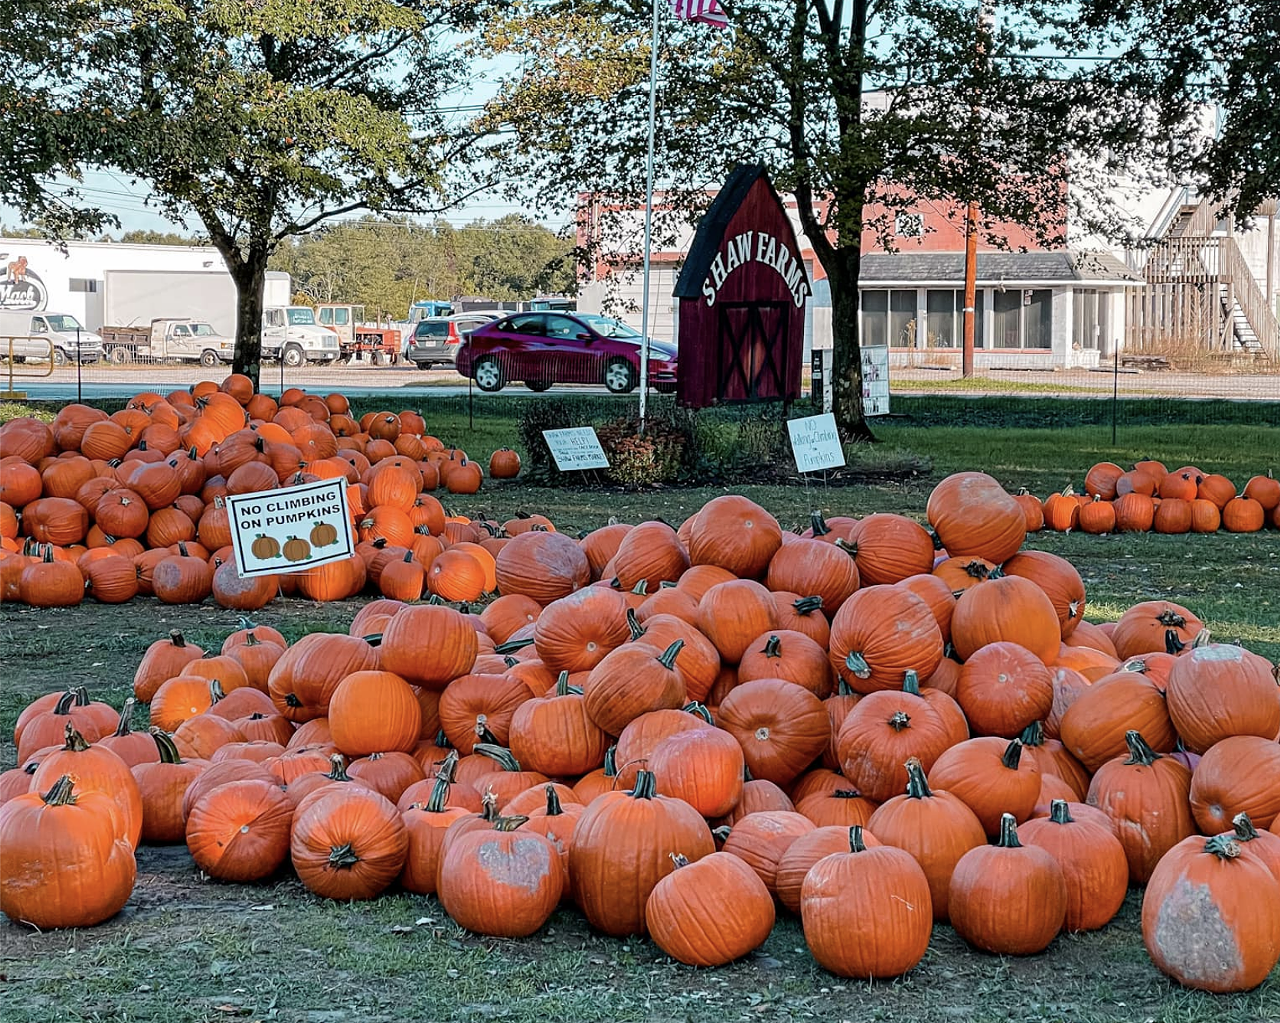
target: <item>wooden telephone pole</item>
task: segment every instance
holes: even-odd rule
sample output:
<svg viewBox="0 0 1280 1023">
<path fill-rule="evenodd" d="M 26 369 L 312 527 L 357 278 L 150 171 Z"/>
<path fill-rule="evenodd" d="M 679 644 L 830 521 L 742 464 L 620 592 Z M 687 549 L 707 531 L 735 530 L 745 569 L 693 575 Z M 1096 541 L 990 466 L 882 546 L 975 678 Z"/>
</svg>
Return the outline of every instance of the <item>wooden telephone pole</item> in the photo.
<svg viewBox="0 0 1280 1023">
<path fill-rule="evenodd" d="M 974 375 L 975 330 L 976 320 L 976 272 L 978 205 L 971 197 L 967 207 L 965 237 L 965 272 L 963 318 L 962 376 L 967 379 Z M 978 10 L 977 37 L 976 41 L 977 63 L 980 68 L 986 49 L 983 36 L 992 19 L 990 0 L 982 0 Z M 976 97 L 971 109 L 974 124 L 979 127 L 980 108 Z"/>
</svg>

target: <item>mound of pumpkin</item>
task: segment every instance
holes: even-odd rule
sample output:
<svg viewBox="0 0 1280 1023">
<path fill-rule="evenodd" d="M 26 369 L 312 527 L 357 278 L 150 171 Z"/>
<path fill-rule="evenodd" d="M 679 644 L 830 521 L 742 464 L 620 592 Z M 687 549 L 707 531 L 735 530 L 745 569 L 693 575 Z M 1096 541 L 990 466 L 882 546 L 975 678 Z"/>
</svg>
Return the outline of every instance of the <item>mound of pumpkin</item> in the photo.
<svg viewBox="0 0 1280 1023">
<path fill-rule="evenodd" d="M 1062 532 L 1076 530 L 1092 534 L 1153 531 L 1161 534 L 1210 533 L 1222 530 L 1234 533 L 1258 532 L 1265 527 L 1280 528 L 1280 482 L 1270 474 L 1253 476 L 1239 493 L 1230 478 L 1219 474 L 1207 474 L 1190 465 L 1171 471 L 1160 461 L 1146 460 L 1127 471 L 1115 463 L 1105 462 L 1093 465 L 1084 478 L 1084 494 L 1078 494 L 1070 486 L 1042 501 L 1024 488 L 1014 495 L 1024 512 L 1029 533 L 1045 529 Z"/>
<path fill-rule="evenodd" d="M 142 593 L 172 604 L 198 602 L 212 595 L 222 607 L 255 611 L 282 592 L 319 600 L 343 599 L 366 587 L 365 559 L 341 562 L 288 575 L 242 579 L 235 569 L 225 497 L 345 476 L 354 533 L 361 542 L 385 548 L 410 564 L 391 573 L 396 596 L 406 592 L 405 575 L 419 583 L 415 597 L 428 590 L 451 599 L 475 599 L 493 558 L 477 547 L 481 532 L 460 518 L 454 530 L 434 490 L 473 495 L 484 477 L 479 465 L 430 435 L 420 414 L 377 412 L 352 420 L 347 399 L 336 392 L 323 398 L 290 388 L 277 400 L 254 392 L 247 378 L 232 375 L 218 387 L 209 382 L 165 395 L 139 394 L 113 415 L 77 403 L 64 407 L 50 426 L 31 418 L 13 419 L 0 427 L 0 599 L 40 606 L 73 606 L 87 595 L 103 603 L 123 603 Z M 490 457 L 490 476 L 509 479 L 520 471 L 517 453 L 503 448 Z M 436 564 L 435 557 L 459 542 L 471 545 Z"/>
<path fill-rule="evenodd" d="M 1271 663 L 1237 646 L 1213 643 L 1190 610 L 1168 601 L 1140 602 L 1109 626 L 1085 623 L 1082 579 L 1062 557 L 1018 550 L 1025 535 L 1020 507 L 990 477 L 967 473 L 944 480 L 929 499 L 929 521 L 952 556 L 939 565 L 927 530 L 896 514 L 823 521 L 805 536 L 787 535 L 767 511 L 736 495 L 714 499 L 677 530 L 659 521 L 605 527 L 577 541 L 548 528 L 510 538 L 494 561 L 500 595 L 479 612 L 377 599 L 359 610 L 346 634 L 310 633 L 291 645 L 269 627 L 246 627 L 209 652 L 174 634 L 151 645 L 135 673 L 135 699 L 150 705 L 151 733 L 130 732 L 129 717 L 74 691 L 40 697 L 16 722 L 20 766 L 0 777 L 0 910 L 43 927 L 90 925 L 111 915 L 130 897 L 136 842 L 183 842 L 208 877 L 245 883 L 273 876 L 288 863 L 308 890 L 329 899 L 369 899 L 392 887 L 435 896 L 457 923 L 483 935 L 531 935 L 561 903 L 571 903 L 604 935 L 646 935 L 676 960 L 706 966 L 729 962 L 763 943 L 780 911 L 799 914 L 814 959 L 838 975 L 887 978 L 912 970 L 927 950 L 934 923 L 946 921 L 977 948 L 1003 954 L 1039 953 L 1060 933 L 1105 927 L 1133 885 L 1145 885 L 1142 932 L 1155 965 L 1184 984 L 1219 992 L 1258 986 L 1280 959 L 1280 689 Z M 984 580 L 946 566 L 981 559 L 1004 568 Z"/>
</svg>

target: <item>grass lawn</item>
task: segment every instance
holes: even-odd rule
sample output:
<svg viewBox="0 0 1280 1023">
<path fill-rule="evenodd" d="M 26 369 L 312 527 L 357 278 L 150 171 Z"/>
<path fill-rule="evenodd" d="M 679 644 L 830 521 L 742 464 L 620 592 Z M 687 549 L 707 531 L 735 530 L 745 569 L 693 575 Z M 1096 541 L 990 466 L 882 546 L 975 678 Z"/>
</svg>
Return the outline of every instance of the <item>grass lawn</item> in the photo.
<svg viewBox="0 0 1280 1023">
<path fill-rule="evenodd" d="M 135 896 L 118 919 L 88 931 L 44 934 L 0 923 L 0 971 L 6 1023 L 95 1020 L 157 1021 L 276 1020 L 316 1023 L 375 1023 L 394 1020 L 529 1021 L 899 1020 L 904 1021 L 1213 1021 L 1245 1023 L 1280 1020 L 1280 970 L 1250 995 L 1216 998 L 1179 989 L 1154 970 L 1142 946 L 1138 923 L 1142 893 L 1132 892 L 1118 919 L 1100 933 L 1058 938 L 1045 955 L 1005 960 L 975 953 L 947 927 L 937 927 L 922 966 L 897 983 L 846 982 L 820 971 L 805 951 L 800 926 L 785 915 L 760 953 L 722 970 L 698 971 L 669 962 L 648 940 L 617 941 L 593 935 L 576 912 L 560 911 L 542 933 L 522 943 L 478 938 L 455 928 L 434 899 L 392 894 L 368 904 L 344 905 L 317 900 L 287 873 L 258 887 L 218 884 L 201 877 L 181 847 L 141 849 Z M 1241 484 L 1280 450 L 1280 428 L 1263 425 L 1129 424 L 1112 449 L 1109 427 L 1077 408 L 1060 427 L 1028 408 L 1016 429 L 992 429 L 990 407 L 973 403 L 954 417 L 878 424 L 877 459 L 892 451 L 927 458 L 928 470 L 901 482 L 852 486 L 746 486 L 733 488 L 771 509 L 787 527 L 802 527 L 815 507 L 833 515 L 892 510 L 922 518 L 928 493 L 941 476 L 960 469 L 985 468 L 1009 487 L 1026 486 L 1040 496 L 1081 479 L 1090 463 L 1151 457 L 1225 473 Z M 1217 639 L 1241 642 L 1274 661 L 1280 658 L 1280 533 L 1247 536 L 1034 536 L 1027 546 L 1062 554 L 1078 566 L 1086 582 L 1089 620 L 1112 620 L 1136 600 L 1164 597 L 1184 603 L 1204 618 Z M 38 694 L 75 683 L 119 707 L 145 646 L 174 627 L 208 650 L 236 626 L 236 615 L 213 606 L 168 606 L 137 599 L 127 607 L 0 608 L 0 767 L 13 765 L 12 724 L 22 706 Z M 728 487 L 622 492 L 486 483 L 479 496 L 449 502 L 460 512 L 509 517 L 519 510 L 545 513 L 570 532 L 658 515 L 676 523 Z M 517 440 L 514 406 L 495 403 L 469 428 L 462 402 L 428 407 L 431 430 L 478 455 Z M 295 639 L 312 630 L 345 630 L 359 602 L 330 605 L 280 601 L 257 617 Z"/>
</svg>

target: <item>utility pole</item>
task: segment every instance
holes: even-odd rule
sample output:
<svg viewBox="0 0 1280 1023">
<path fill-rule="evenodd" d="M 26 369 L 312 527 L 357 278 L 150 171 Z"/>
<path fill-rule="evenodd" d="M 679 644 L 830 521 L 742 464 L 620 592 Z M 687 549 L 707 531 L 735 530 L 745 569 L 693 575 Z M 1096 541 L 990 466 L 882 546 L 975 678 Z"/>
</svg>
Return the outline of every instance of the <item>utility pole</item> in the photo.
<svg viewBox="0 0 1280 1023">
<path fill-rule="evenodd" d="M 1275 234 L 1278 203 L 1274 199 L 1269 202 L 1267 237 L 1266 288 L 1266 298 L 1272 312 L 1276 314 L 1275 290 L 1276 278 L 1276 249 Z"/>
<path fill-rule="evenodd" d="M 978 207 L 976 202 L 970 197 L 966 213 L 965 242 L 965 270 L 963 322 L 962 377 L 967 379 L 974 375 L 975 327 L 976 323 L 976 270 Z M 982 0 L 978 9 L 976 48 L 977 56 L 975 63 L 980 69 L 986 49 L 983 36 L 991 21 L 990 0 Z M 975 95 L 971 110 L 972 119 L 976 130 L 980 130 L 980 111 L 975 88 Z"/>
</svg>

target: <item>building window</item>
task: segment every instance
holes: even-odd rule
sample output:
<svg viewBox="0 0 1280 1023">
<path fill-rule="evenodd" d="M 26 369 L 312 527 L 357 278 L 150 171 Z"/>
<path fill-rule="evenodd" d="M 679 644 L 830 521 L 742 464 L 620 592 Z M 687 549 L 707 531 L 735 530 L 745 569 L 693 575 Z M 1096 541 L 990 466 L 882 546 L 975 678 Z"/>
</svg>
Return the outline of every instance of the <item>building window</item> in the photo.
<svg viewBox="0 0 1280 1023">
<path fill-rule="evenodd" d="M 1103 347 L 1102 342 L 1110 328 L 1110 292 L 1085 289 L 1080 289 L 1073 292 L 1073 348 L 1080 350 L 1096 350 Z"/>
<path fill-rule="evenodd" d="M 918 213 L 898 213 L 895 218 L 895 233 L 898 237 L 911 238 L 917 238 L 922 237 L 924 232 L 923 217 Z"/>
<path fill-rule="evenodd" d="M 927 346 L 931 348 L 963 348 L 964 316 L 964 292 L 960 290 L 929 290 L 926 295 L 926 318 Z M 974 348 L 983 348 L 983 318 L 984 306 L 982 290 L 977 290 L 975 298 Z"/>
<path fill-rule="evenodd" d="M 993 347 L 1000 349 L 1050 349 L 1052 345 L 1052 294 L 1051 290 L 1015 289 L 996 290 L 993 295 Z"/>
<path fill-rule="evenodd" d="M 94 279 L 80 279 L 74 278 L 69 280 L 69 291 L 72 293 L 96 293 L 98 290 L 98 281 Z"/>
<path fill-rule="evenodd" d="M 880 290 L 868 290 L 861 292 L 861 320 L 860 343 L 864 346 L 882 346 L 888 344 L 887 335 L 888 291 Z"/>
<path fill-rule="evenodd" d="M 861 292 L 861 307 L 862 317 L 861 344 L 866 346 L 887 345 L 896 348 L 914 348 L 916 344 L 917 294 L 915 290 L 869 290 Z"/>
</svg>

